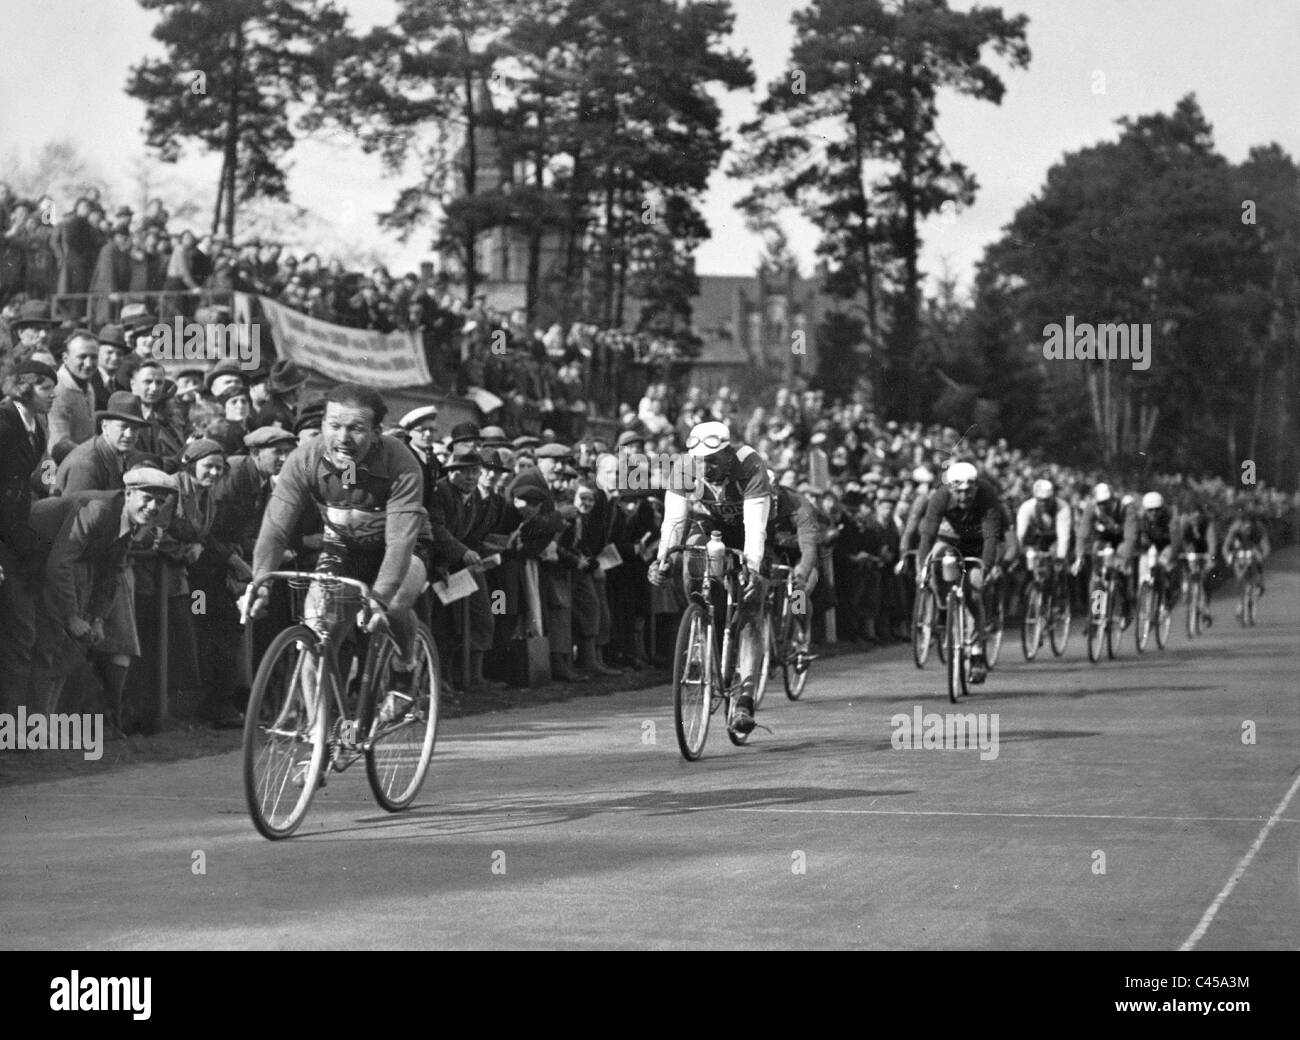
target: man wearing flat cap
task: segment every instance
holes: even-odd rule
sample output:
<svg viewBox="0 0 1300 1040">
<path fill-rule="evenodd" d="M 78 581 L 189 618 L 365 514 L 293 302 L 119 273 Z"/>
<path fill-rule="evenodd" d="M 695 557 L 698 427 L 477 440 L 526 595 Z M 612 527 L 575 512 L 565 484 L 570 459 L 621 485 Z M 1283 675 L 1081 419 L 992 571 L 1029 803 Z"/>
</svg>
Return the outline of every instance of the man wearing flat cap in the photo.
<svg viewBox="0 0 1300 1040">
<path fill-rule="evenodd" d="M 34 555 L 35 540 L 28 523 L 33 502 L 46 496 L 52 480 L 52 466 L 43 465 L 47 438 L 42 421 L 53 401 L 56 373 L 45 364 L 29 360 L 19 362 L 0 386 L 0 394 L 6 398 L 0 405 L 0 572 L 5 576 L 0 582 L 0 656 L 0 711 L 10 711 L 16 704 L 17 692 L 25 689 L 30 678 L 31 654 L 35 639 L 36 598 L 39 591 Z"/>
<path fill-rule="evenodd" d="M 107 713 L 113 730 L 130 728 L 122 716 L 122 692 L 132 659 L 140 654 L 130 596 L 130 549 L 133 541 L 145 541 L 148 530 L 159 526 L 170 512 L 177 490 L 176 478 L 150 467 L 138 467 L 127 473 L 123 490 L 107 493 L 79 493 L 42 501 L 32 508 L 32 526 L 43 548 L 44 595 L 37 627 L 38 634 L 28 703 L 48 713 L 56 712 L 63 685 L 90 650 L 92 663 L 105 691 Z"/>
<path fill-rule="evenodd" d="M 410 440 L 408 445 L 418 460 L 424 479 L 424 502 L 426 510 L 431 510 L 433 490 L 445 473 L 433 449 L 439 411 L 436 405 L 427 405 L 410 410 L 400 418 L 399 425 L 409 433 Z"/>
</svg>

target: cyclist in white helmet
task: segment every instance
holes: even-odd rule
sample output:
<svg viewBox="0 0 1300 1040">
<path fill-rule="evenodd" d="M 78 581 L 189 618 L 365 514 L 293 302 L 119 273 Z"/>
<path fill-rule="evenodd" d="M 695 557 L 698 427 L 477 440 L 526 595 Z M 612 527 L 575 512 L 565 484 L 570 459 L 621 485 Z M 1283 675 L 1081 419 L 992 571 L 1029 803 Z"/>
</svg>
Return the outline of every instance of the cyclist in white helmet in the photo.
<svg viewBox="0 0 1300 1040">
<path fill-rule="evenodd" d="M 1045 552 L 1054 551 L 1057 559 L 1062 562 L 1068 558 L 1071 528 L 1071 512 L 1068 503 L 1057 496 L 1053 482 L 1047 478 L 1034 481 L 1032 496 L 1019 506 L 1016 516 L 1016 536 L 1022 549 L 1031 548 Z"/>
<path fill-rule="evenodd" d="M 1003 515 L 998 494 L 992 485 L 978 479 L 977 469 L 969 462 L 955 462 L 945 472 L 945 484 L 931 495 L 921 524 L 918 558 L 927 565 L 918 568 L 917 584 L 921 586 L 923 573 L 930 573 L 936 596 L 940 593 L 938 579 L 929 564 L 945 545 L 954 547 L 963 557 L 979 558 L 980 563 L 972 565 L 969 579 L 972 588 L 978 592 L 983 588 L 985 573 L 994 578 L 997 572 L 996 556 L 1002 539 Z M 982 595 L 974 595 L 972 604 L 980 637 L 972 654 L 972 682 L 983 683 L 987 673 L 983 636 L 985 621 Z"/>
<path fill-rule="evenodd" d="M 658 560 L 648 573 L 651 584 L 660 585 L 667 579 L 666 555 L 686 537 L 689 544 L 702 544 L 713 530 L 719 530 L 726 546 L 743 551 L 746 564 L 737 668 L 742 688 L 735 707 L 733 726 L 737 733 L 749 733 L 754 727 L 753 685 L 761 663 L 764 622 L 765 583 L 762 575 L 773 492 L 762 455 L 747 445 L 732 447 L 729 428 L 723 422 L 707 421 L 693 427 L 687 440 L 688 457 L 675 466 L 670 489 L 666 490 Z"/>
</svg>

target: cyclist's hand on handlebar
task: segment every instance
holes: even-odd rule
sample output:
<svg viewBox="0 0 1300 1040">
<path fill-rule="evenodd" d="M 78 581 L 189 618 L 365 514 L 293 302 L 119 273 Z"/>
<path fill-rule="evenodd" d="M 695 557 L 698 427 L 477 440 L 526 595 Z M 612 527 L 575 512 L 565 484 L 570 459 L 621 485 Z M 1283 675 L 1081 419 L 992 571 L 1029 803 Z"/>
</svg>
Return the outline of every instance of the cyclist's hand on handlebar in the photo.
<svg viewBox="0 0 1300 1040">
<path fill-rule="evenodd" d="M 369 602 L 370 615 L 365 627 L 366 632 L 372 634 L 388 624 L 387 608 L 372 598 Z"/>
<path fill-rule="evenodd" d="M 264 584 L 258 587 L 255 597 L 249 603 L 249 597 L 251 586 L 245 590 L 240 605 L 242 613 L 246 613 L 249 618 L 258 619 L 265 615 L 269 602 L 270 594 L 269 587 Z"/>
</svg>

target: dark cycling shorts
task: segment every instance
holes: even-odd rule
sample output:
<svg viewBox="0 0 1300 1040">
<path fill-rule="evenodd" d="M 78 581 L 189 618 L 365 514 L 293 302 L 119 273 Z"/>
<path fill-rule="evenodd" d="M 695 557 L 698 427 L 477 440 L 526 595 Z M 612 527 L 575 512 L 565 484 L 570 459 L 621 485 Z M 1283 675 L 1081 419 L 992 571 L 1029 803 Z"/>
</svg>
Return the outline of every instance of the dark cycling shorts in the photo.
<svg viewBox="0 0 1300 1040">
<path fill-rule="evenodd" d="M 385 553 L 385 546 L 369 548 L 350 547 L 334 542 L 324 541 L 314 572 L 349 578 L 373 585 L 381 568 Z M 423 541 L 418 541 L 412 556 L 421 560 L 425 564 L 426 574 L 430 573 L 429 556 L 430 546 Z"/>
</svg>

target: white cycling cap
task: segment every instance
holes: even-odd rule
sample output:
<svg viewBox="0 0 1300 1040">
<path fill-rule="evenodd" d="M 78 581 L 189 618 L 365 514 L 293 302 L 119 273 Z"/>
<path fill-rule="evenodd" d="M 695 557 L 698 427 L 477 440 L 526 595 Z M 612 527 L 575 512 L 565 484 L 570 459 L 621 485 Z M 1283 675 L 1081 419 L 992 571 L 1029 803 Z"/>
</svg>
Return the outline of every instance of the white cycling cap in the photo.
<svg viewBox="0 0 1300 1040">
<path fill-rule="evenodd" d="M 1149 492 L 1143 495 L 1142 502 L 1142 508 L 1147 511 L 1161 509 L 1164 504 L 1163 496 L 1158 492 Z"/>
<path fill-rule="evenodd" d="M 1034 482 L 1032 491 L 1034 499 L 1045 500 L 1052 498 L 1054 487 L 1051 481 L 1047 479 L 1039 479 Z"/>
<path fill-rule="evenodd" d="M 1112 492 L 1110 486 L 1103 482 L 1096 485 L 1093 492 L 1095 502 L 1099 503 L 1104 503 L 1108 501 L 1112 498 Z"/>
<path fill-rule="evenodd" d="M 706 458 L 730 445 L 730 431 L 725 423 L 718 421 L 706 421 L 693 427 L 687 439 L 688 453 L 695 458 Z"/>
<path fill-rule="evenodd" d="M 950 465 L 945 472 L 945 480 L 947 484 L 966 483 L 973 483 L 977 478 L 978 474 L 976 468 L 969 462 L 957 462 Z"/>
</svg>

